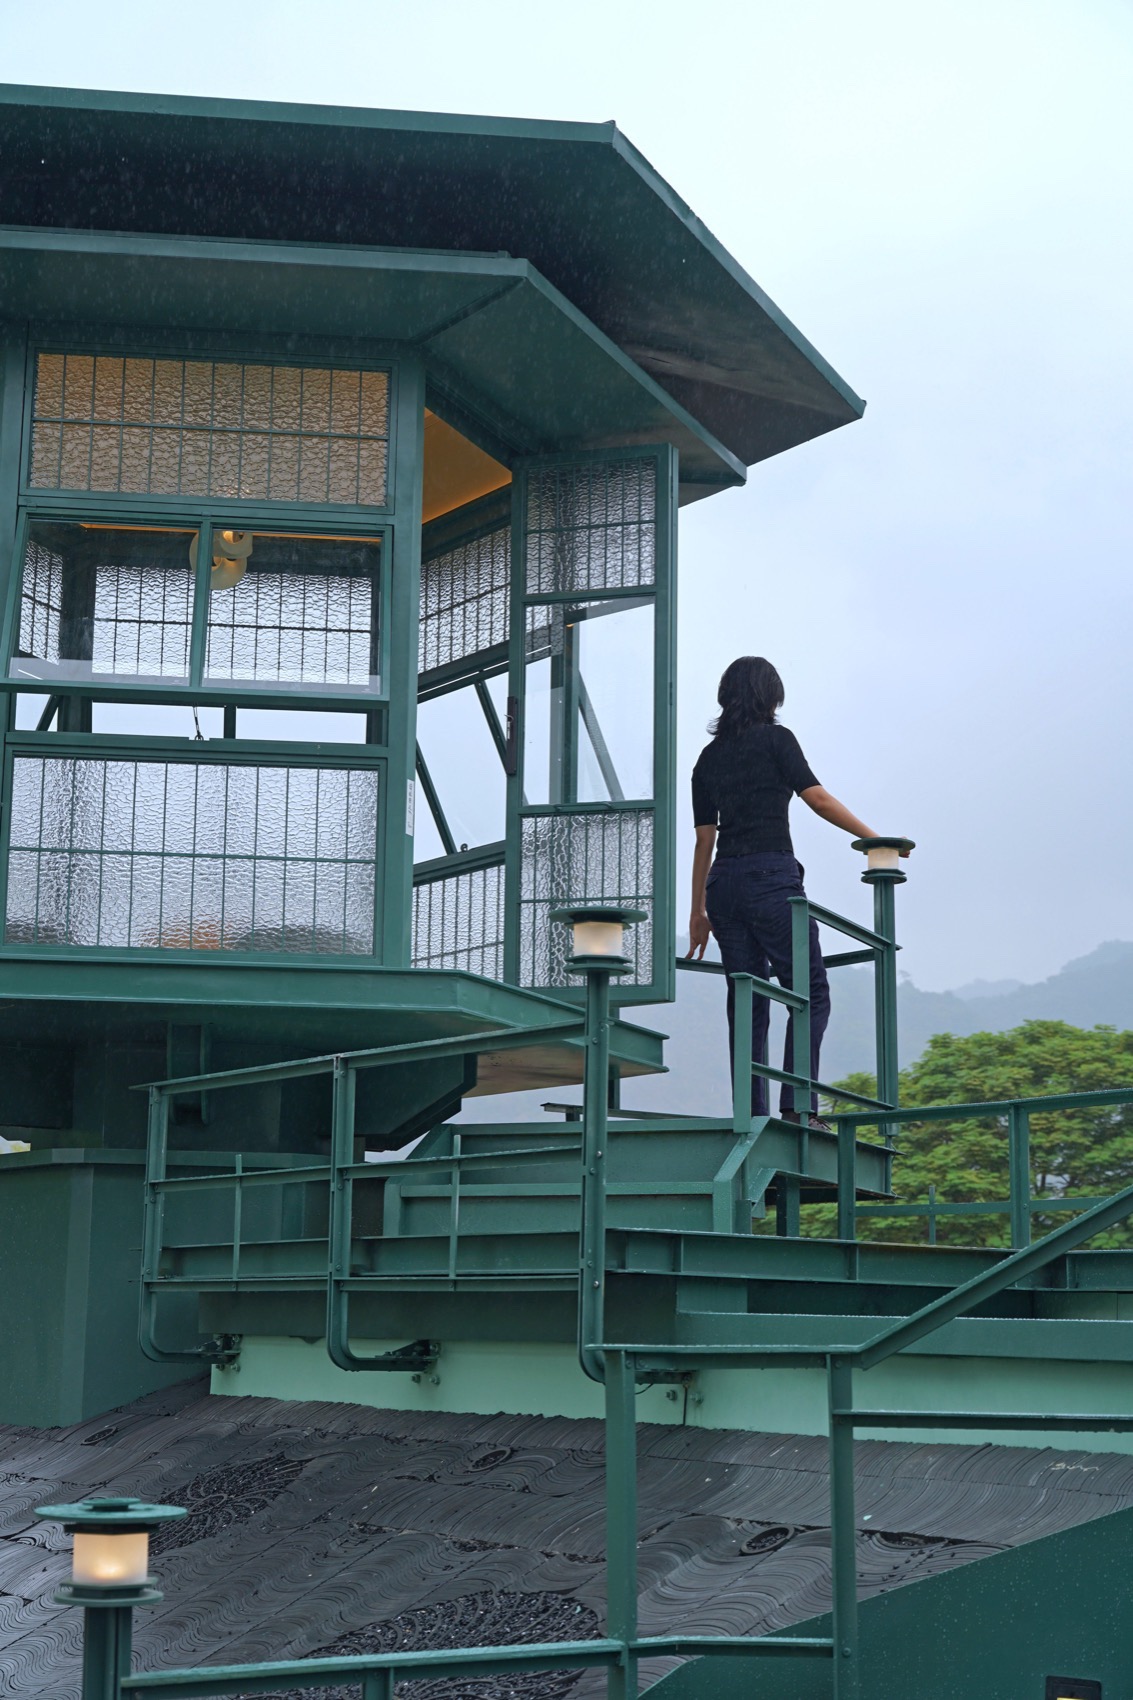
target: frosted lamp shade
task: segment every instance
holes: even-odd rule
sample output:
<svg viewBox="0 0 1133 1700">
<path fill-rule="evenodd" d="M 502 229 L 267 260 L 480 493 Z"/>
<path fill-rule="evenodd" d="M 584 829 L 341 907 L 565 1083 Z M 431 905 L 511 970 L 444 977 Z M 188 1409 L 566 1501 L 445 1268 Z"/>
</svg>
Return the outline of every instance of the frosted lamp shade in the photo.
<svg viewBox="0 0 1133 1700">
<path fill-rule="evenodd" d="M 149 1551 L 149 1534 L 147 1530 L 110 1531 L 106 1530 L 76 1530 L 73 1539 L 72 1580 L 76 1584 L 97 1587 L 113 1587 L 145 1583 L 148 1577 Z"/>
<path fill-rule="evenodd" d="M 867 866 L 869 871 L 898 870 L 900 862 L 900 850 L 895 846 L 881 846 L 870 848 L 867 852 Z"/>
<path fill-rule="evenodd" d="M 577 920 L 572 923 L 572 936 L 573 950 L 575 957 L 621 957 L 623 949 L 624 922 L 604 919 L 600 920 Z"/>
</svg>

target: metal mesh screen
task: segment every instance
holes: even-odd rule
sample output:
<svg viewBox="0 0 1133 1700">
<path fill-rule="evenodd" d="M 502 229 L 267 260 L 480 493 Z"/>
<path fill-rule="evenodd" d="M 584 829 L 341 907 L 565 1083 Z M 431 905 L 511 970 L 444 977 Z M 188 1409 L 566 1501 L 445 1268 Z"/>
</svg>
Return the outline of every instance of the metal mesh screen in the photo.
<svg viewBox="0 0 1133 1700">
<path fill-rule="evenodd" d="M 533 986 L 562 986 L 573 983 L 564 966 L 571 953 L 569 927 L 547 919 L 552 908 L 603 902 L 642 909 L 653 915 L 653 813 L 646 809 L 528 816 L 522 820 L 520 883 L 519 954 L 519 984 Z M 619 984 L 648 984 L 652 979 L 652 920 L 626 928 L 626 953 L 635 964 L 631 973 L 619 978 Z"/>
<path fill-rule="evenodd" d="M 38 357 L 32 437 L 31 484 L 41 488 L 384 506 L 388 495 L 389 379 L 388 372 L 42 352 Z"/>
<path fill-rule="evenodd" d="M 532 595 L 653 585 L 655 577 L 656 518 L 656 465 L 652 459 L 627 459 L 532 468 L 528 474 L 526 531 L 527 593 Z"/>
<path fill-rule="evenodd" d="M 13 760 L 11 824 L 6 900 L 6 941 L 39 944 L 372 955 L 379 776 L 374 770 L 18 755 Z"/>
<path fill-rule="evenodd" d="M 464 871 L 415 884 L 414 892 L 412 961 L 415 968 L 458 969 L 501 980 L 504 973 L 504 871 L 501 865 Z"/>
<path fill-rule="evenodd" d="M 477 654 L 507 641 L 509 625 L 510 528 L 502 528 L 437 556 L 422 564 L 419 652 L 419 672 L 425 672 Z"/>
</svg>

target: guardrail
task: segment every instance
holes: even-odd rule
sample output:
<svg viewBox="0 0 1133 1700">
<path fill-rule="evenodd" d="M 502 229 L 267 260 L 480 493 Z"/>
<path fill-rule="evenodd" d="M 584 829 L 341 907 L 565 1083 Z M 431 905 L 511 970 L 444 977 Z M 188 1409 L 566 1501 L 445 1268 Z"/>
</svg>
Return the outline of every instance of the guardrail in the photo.
<svg viewBox="0 0 1133 1700">
<path fill-rule="evenodd" d="M 907 1123 L 925 1123 L 1000 1118 L 1007 1122 L 1009 1173 L 1009 1197 L 1006 1202 L 972 1203 L 936 1202 L 857 1205 L 855 1190 L 858 1128 L 877 1124 L 878 1117 L 853 1111 L 831 1113 L 839 1133 L 838 1202 L 838 1239 L 855 1240 L 858 1216 L 927 1216 L 931 1239 L 935 1239 L 935 1218 L 942 1215 L 1009 1215 L 1011 1247 L 1016 1248 L 1030 1245 L 1032 1214 L 1097 1204 L 1097 1198 L 1032 1198 L 1030 1167 L 1030 1119 L 1032 1114 L 1133 1103 L 1133 1088 L 996 1100 L 972 1104 L 954 1104 L 907 1107 L 886 1112 L 885 1123 L 890 1130 Z"/>
</svg>

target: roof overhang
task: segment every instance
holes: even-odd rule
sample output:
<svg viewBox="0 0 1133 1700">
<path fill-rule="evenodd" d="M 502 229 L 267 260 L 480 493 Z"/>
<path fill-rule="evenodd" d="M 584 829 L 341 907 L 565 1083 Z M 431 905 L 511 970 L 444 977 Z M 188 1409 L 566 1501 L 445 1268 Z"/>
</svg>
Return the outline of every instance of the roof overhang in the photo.
<svg viewBox="0 0 1133 1700">
<path fill-rule="evenodd" d="M 864 404 L 613 124 L 582 124 L 56 89 L 0 87 L 0 223 L 252 240 L 520 255 L 741 462 L 751 464 L 860 417 Z"/>
<path fill-rule="evenodd" d="M 409 345 L 424 358 L 433 390 L 479 424 L 485 439 L 515 455 L 669 441 L 678 447 L 683 501 L 745 481 L 745 466 L 526 261 L 501 256 L 87 232 L 2 228 L 0 232 L 0 315 L 48 325 L 60 322 L 245 335 L 361 340 Z"/>
</svg>

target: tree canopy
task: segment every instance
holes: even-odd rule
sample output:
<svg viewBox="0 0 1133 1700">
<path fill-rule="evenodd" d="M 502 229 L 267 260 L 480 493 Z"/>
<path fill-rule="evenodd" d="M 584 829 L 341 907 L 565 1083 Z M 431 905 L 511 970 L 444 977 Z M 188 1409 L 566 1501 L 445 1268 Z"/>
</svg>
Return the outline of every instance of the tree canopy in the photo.
<svg viewBox="0 0 1133 1700">
<path fill-rule="evenodd" d="M 900 1105 L 957 1104 L 1133 1087 L 1133 1033 L 1104 1026 L 1083 1029 L 1055 1020 L 1031 1020 L 1008 1032 L 934 1036 L 918 1060 L 901 1072 Z M 896 1202 L 927 1202 L 931 1185 L 938 1202 L 1005 1202 L 1009 1191 L 1009 1148 L 1005 1118 L 903 1124 L 892 1176 Z M 1033 1199 L 1107 1195 L 1133 1182 L 1133 1105 L 1031 1113 L 1031 1178 Z M 937 1218 L 938 1243 L 1000 1245 L 1010 1243 L 1007 1216 L 943 1217 Z M 858 1236 L 868 1239 L 925 1240 L 926 1224 L 921 1218 L 861 1217 Z M 1133 1219 L 1090 1242 L 1096 1247 L 1133 1245 Z M 1031 1220 L 1036 1237 L 1067 1218 L 1067 1212 L 1035 1212 Z M 876 1095 L 872 1076 L 856 1074 L 836 1083 L 858 1093 Z"/>
</svg>

